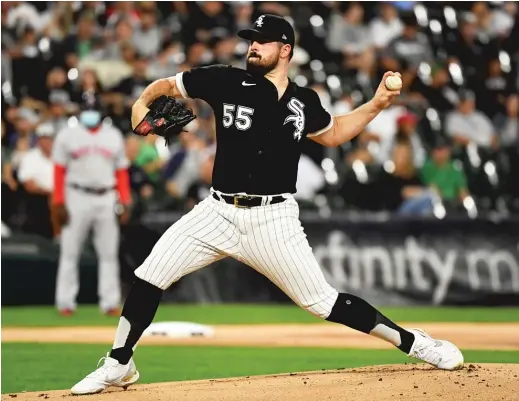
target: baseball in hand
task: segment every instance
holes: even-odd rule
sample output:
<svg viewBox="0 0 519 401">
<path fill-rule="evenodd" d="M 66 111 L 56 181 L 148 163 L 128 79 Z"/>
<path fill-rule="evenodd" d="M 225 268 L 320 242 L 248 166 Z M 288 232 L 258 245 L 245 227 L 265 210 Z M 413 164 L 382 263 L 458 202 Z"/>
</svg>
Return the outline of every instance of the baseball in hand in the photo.
<svg viewBox="0 0 519 401">
<path fill-rule="evenodd" d="M 402 82 L 401 78 L 397 75 L 392 75 L 388 77 L 387 77 L 385 81 L 385 85 L 388 90 L 393 91 L 397 91 L 401 89 L 402 87 Z"/>
</svg>

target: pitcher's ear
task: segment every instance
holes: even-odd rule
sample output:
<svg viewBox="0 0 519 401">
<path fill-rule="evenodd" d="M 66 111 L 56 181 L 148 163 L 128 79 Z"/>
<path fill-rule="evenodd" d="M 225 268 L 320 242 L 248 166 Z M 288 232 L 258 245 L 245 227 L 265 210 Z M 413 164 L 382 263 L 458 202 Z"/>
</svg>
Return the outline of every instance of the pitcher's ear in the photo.
<svg viewBox="0 0 519 401">
<path fill-rule="evenodd" d="M 283 45 L 281 49 L 281 55 L 284 57 L 290 57 L 291 59 L 292 53 L 292 49 L 290 45 L 288 44 L 283 44 Z"/>
</svg>

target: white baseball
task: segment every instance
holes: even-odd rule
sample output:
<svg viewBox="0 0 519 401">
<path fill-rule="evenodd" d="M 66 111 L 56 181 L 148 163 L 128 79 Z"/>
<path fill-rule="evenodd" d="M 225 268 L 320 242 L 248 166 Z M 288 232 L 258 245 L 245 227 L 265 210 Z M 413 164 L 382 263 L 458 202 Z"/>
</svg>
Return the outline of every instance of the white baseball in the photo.
<svg viewBox="0 0 519 401">
<path fill-rule="evenodd" d="M 401 78 L 397 75 L 392 75 L 388 77 L 387 77 L 385 81 L 385 85 L 388 90 L 393 91 L 397 91 L 401 89 L 402 87 L 402 82 Z"/>
</svg>

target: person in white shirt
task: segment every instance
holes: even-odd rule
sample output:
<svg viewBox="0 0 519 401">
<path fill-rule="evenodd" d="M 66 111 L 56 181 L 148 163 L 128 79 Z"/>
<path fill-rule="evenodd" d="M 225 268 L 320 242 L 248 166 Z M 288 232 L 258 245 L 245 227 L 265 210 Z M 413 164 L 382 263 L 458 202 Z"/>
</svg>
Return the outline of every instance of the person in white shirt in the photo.
<svg viewBox="0 0 519 401">
<path fill-rule="evenodd" d="M 498 148 L 498 140 L 491 122 L 489 118 L 475 108 L 475 97 L 474 93 L 468 90 L 461 91 L 460 100 L 457 110 L 449 113 L 446 119 L 446 134 L 453 138 L 455 143 L 464 146 L 474 143 L 478 146 L 485 148 L 494 149 Z"/>
<path fill-rule="evenodd" d="M 293 196 L 299 201 L 304 201 L 311 202 L 319 190 L 323 188 L 326 182 L 323 170 L 308 156 L 304 154 L 302 154 L 299 161 L 296 187 L 297 193 Z"/>
<path fill-rule="evenodd" d="M 27 2 L 17 1 L 12 2 L 6 2 L 9 3 L 7 11 L 6 26 L 9 28 L 15 29 L 19 32 L 27 27 L 39 32 L 45 27 L 45 20 L 35 7 L 35 6 Z"/>
<path fill-rule="evenodd" d="M 53 234 L 49 208 L 49 198 L 53 188 L 53 163 L 51 159 L 54 131 L 51 125 L 43 124 L 37 128 L 36 133 L 38 139 L 37 146 L 26 153 L 21 160 L 18 172 L 18 178 L 27 194 L 26 205 L 27 220 L 25 230 L 29 232 L 52 238 Z"/>
<path fill-rule="evenodd" d="M 369 26 L 372 42 L 378 51 L 379 50 L 384 49 L 391 41 L 402 34 L 403 30 L 403 24 L 399 18 L 397 10 L 390 2 L 385 2 L 380 4 L 380 16 L 373 19 Z"/>
</svg>

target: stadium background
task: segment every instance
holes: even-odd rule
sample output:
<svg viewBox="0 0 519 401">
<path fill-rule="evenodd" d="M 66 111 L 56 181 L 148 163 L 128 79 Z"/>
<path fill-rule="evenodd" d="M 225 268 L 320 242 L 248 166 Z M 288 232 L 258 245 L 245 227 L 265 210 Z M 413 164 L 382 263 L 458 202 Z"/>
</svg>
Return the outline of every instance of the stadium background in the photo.
<svg viewBox="0 0 519 401">
<path fill-rule="evenodd" d="M 30 149 L 51 147 L 54 134 L 75 120 L 82 92 L 91 90 L 102 96 L 106 123 L 118 127 L 125 136 L 134 202 L 130 224 L 121 227 L 121 273 L 126 291 L 134 271 L 166 228 L 208 193 L 215 147 L 212 110 L 202 101 L 188 101 L 199 117 L 169 149 L 153 135 L 142 139 L 131 134 L 129 115 L 132 103 L 150 81 L 196 66 L 221 63 L 243 66 L 247 45 L 234 34 L 265 12 L 287 16 L 297 29 L 297 45 L 289 78 L 316 90 L 324 106 L 333 113 L 345 113 L 371 98 L 385 69 L 402 72 L 405 88 L 397 104 L 380 115 L 356 140 L 332 150 L 306 140 L 299 168 L 297 196 L 306 233 L 329 282 L 338 289 L 356 293 L 381 306 L 399 306 L 389 311 L 400 321 L 480 321 L 518 322 L 519 290 L 519 194 L 517 182 L 519 175 L 519 54 L 518 7 L 516 2 L 369 2 L 2 2 L 2 21 L 2 324 L 9 326 L 115 325 L 115 320 L 101 317 L 94 306 L 82 306 L 73 320 L 61 320 L 52 308 L 59 246 L 50 218 L 48 201 L 51 185 L 44 161 L 31 182 L 21 182 L 17 173 Z M 182 279 L 166 293 L 158 318 L 164 320 L 184 319 L 204 323 L 281 323 L 310 321 L 286 304 L 287 298 L 264 278 L 235 261 L 227 260 Z M 243 353 L 259 360 L 251 369 L 223 369 L 218 363 L 201 373 L 200 366 L 166 375 L 167 367 L 144 378 L 146 382 L 336 367 L 405 361 L 394 357 L 330 352 L 330 360 L 314 362 L 308 350 L 291 366 L 272 368 L 280 361 L 262 360 L 253 348 Z M 23 379 L 21 361 L 37 364 L 45 358 L 74 358 L 78 347 L 63 345 L 2 343 L 4 360 L 9 361 L 10 373 L 1 392 L 65 388 L 89 369 L 85 360 L 59 381 L 35 368 L 41 378 L 33 382 Z M 80 303 L 96 304 L 96 258 L 90 243 L 82 254 Z M 517 341 L 510 343 L 516 351 L 468 354 L 473 362 L 519 362 Z M 151 356 L 175 351 L 190 360 L 190 347 L 160 349 L 149 346 L 142 350 L 146 370 L 157 363 Z M 83 345 L 82 352 L 93 360 L 105 346 Z M 207 349 L 214 359 L 227 358 L 225 351 Z M 408 185 L 420 188 L 411 196 L 405 191 Z M 458 305 L 463 309 L 447 309 L 439 305 Z M 512 337 L 518 325 L 509 324 Z M 20 305 L 50 305 L 36 308 Z M 221 303 L 232 305 L 200 306 Z"/>
</svg>

